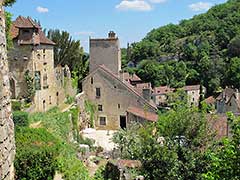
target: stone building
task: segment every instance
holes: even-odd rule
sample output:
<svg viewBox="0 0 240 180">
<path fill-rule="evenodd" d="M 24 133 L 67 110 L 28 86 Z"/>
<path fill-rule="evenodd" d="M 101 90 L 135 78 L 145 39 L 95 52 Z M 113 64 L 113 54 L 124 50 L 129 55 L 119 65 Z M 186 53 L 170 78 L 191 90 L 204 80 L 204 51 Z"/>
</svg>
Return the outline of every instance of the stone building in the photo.
<svg viewBox="0 0 240 180">
<path fill-rule="evenodd" d="M 240 94 L 238 89 L 235 90 L 231 88 L 226 87 L 223 91 L 216 99 L 217 113 L 222 113 L 231 112 L 237 115 L 239 115 L 240 113 Z"/>
<path fill-rule="evenodd" d="M 9 52 L 9 56 L 8 58 L 9 62 L 10 78 L 10 82 L 12 94 L 12 99 L 22 99 L 31 98 L 33 102 L 32 107 L 33 111 L 45 111 L 51 108 L 51 107 L 59 105 L 60 103 L 64 101 L 66 92 L 63 88 L 66 83 L 61 81 L 63 81 L 67 79 L 71 79 L 67 68 L 64 70 L 60 67 L 54 68 L 54 47 L 55 43 L 48 39 L 44 34 L 40 25 L 34 21 L 29 17 L 26 18 L 20 15 L 13 23 L 11 29 L 11 33 L 13 40 L 13 48 Z M 66 74 L 67 78 L 63 78 L 62 74 Z M 67 71 L 66 73 L 62 71 Z"/>
<path fill-rule="evenodd" d="M 154 121 L 151 119 L 149 119 L 149 114 L 156 114 L 157 109 L 155 105 L 151 100 L 151 93 L 149 93 L 149 87 L 142 86 L 142 92 L 139 86 L 137 88 L 130 83 L 124 77 L 124 73 L 121 72 L 121 53 L 118 39 L 114 33 L 110 31 L 108 39 L 90 39 L 90 72 L 88 76 L 84 79 L 82 85 L 85 98 L 86 99 L 96 104 L 97 108 L 95 126 L 98 129 L 109 129 L 113 130 L 121 128 L 125 128 L 128 126 L 129 122 L 127 115 L 130 113 L 135 117 L 144 116 L 140 118 L 146 121 Z M 127 110 L 131 107 L 135 107 L 129 111 Z"/>
<path fill-rule="evenodd" d="M 10 89 L 8 65 L 6 49 L 5 26 L 5 22 L 4 11 L 2 5 L 2 0 L 0 2 L 0 30 L 1 28 L 0 35 L 0 179 L 3 180 L 13 180 L 14 178 L 14 173 L 13 162 L 15 154 L 15 150 L 14 129 L 14 125 L 12 119 L 11 109 L 10 96 L 11 96 Z"/>
<path fill-rule="evenodd" d="M 177 90 L 175 88 L 171 88 L 167 86 L 161 86 L 159 87 L 155 87 L 153 91 L 153 95 L 152 96 L 154 101 L 157 106 L 162 107 L 168 106 L 167 101 L 167 100 L 169 93 L 172 93 Z M 201 89 L 200 85 L 188 85 L 190 86 L 185 86 L 182 88 L 186 93 L 188 100 L 189 105 L 191 105 L 198 106 L 200 102 L 201 93 Z M 203 95 L 205 95 L 206 91 L 205 87 L 203 87 Z"/>
</svg>

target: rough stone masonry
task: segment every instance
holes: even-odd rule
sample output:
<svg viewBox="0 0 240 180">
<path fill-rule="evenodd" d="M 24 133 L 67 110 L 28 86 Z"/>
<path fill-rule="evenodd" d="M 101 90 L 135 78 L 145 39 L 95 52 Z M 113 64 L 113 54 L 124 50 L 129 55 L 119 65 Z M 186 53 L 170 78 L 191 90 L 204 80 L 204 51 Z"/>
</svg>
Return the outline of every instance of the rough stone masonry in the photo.
<svg viewBox="0 0 240 180">
<path fill-rule="evenodd" d="M 5 23 L 5 19 L 3 5 L 2 7 L 3 0 L 0 0 L 0 180 L 13 180 L 14 178 L 14 173 L 13 162 L 15 154 L 15 150 L 14 129 L 14 124 L 12 118 L 10 98 L 11 94 L 10 92 L 10 88 L 8 72 L 8 67 L 6 47 L 6 42 Z"/>
</svg>

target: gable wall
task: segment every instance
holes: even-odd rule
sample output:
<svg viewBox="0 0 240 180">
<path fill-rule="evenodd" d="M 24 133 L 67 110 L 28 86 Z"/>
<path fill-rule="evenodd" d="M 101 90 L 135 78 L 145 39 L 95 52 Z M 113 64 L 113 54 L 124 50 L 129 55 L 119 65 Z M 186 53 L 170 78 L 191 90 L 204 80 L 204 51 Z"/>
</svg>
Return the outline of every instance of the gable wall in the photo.
<svg viewBox="0 0 240 180">
<path fill-rule="evenodd" d="M 144 100 L 131 92 L 120 82 L 114 78 L 110 75 L 99 68 L 96 72 L 91 74 L 87 77 L 83 83 L 83 90 L 87 99 L 96 104 L 96 106 L 100 103 L 103 107 L 103 112 L 96 112 L 96 119 L 95 124 L 98 129 L 109 129 L 114 130 L 120 128 L 120 115 L 126 116 L 126 111 L 128 107 L 133 106 L 140 108 L 145 108 L 143 109 L 148 110 L 151 112 L 155 112 L 154 108 L 149 107 Z M 107 118 L 107 126 L 99 126 L 99 116 L 103 116 Z M 101 98 L 96 98 L 96 88 L 101 88 Z M 91 84 L 91 78 L 93 78 L 93 84 Z M 119 103 L 120 109 L 118 106 Z"/>
</svg>

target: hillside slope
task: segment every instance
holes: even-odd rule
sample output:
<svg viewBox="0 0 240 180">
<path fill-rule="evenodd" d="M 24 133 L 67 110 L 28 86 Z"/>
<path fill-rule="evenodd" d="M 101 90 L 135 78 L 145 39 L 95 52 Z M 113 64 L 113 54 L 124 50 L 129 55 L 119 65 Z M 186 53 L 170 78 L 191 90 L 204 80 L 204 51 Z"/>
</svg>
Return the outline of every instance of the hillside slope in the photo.
<svg viewBox="0 0 240 180">
<path fill-rule="evenodd" d="M 171 24 L 155 29 L 151 30 L 141 42 L 131 44 L 128 51 L 127 61 L 133 61 L 138 67 L 136 70 L 137 74 L 145 81 L 151 80 L 154 85 L 168 85 L 177 87 L 182 86 L 185 84 L 192 84 L 201 83 L 208 88 L 208 95 L 218 91 L 220 87 L 228 85 L 234 86 L 236 88 L 240 88 L 240 70 L 237 65 L 240 65 L 238 57 L 240 56 L 240 0 L 230 0 L 226 3 L 218 5 L 212 8 L 206 13 L 195 16 L 191 19 L 187 20 L 183 20 L 177 25 Z M 181 69 L 180 75 L 175 71 L 179 70 L 179 62 L 181 67 L 187 67 Z M 148 72 L 150 68 L 152 72 Z"/>
</svg>

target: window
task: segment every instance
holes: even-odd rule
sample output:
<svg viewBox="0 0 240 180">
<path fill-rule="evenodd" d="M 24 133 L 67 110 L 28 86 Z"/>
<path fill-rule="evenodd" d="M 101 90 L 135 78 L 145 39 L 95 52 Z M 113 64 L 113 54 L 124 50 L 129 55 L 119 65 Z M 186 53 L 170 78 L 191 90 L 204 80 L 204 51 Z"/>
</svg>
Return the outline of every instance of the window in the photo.
<svg viewBox="0 0 240 180">
<path fill-rule="evenodd" d="M 41 55 L 39 54 L 37 54 L 37 58 L 40 59 L 41 57 Z"/>
<path fill-rule="evenodd" d="M 122 108 L 121 107 L 119 103 L 118 105 L 118 109 Z"/>
<path fill-rule="evenodd" d="M 43 49 L 43 53 L 47 52 L 46 51 L 46 49 Z"/>
<path fill-rule="evenodd" d="M 29 33 L 31 33 L 29 32 L 31 31 L 26 29 L 22 31 L 23 33 L 23 35 L 25 35 Z"/>
<path fill-rule="evenodd" d="M 43 79 L 43 89 L 47 89 L 48 87 L 48 81 L 47 83 L 48 79 L 47 74 L 44 74 Z"/>
<path fill-rule="evenodd" d="M 91 77 L 91 84 L 93 84 L 93 77 Z"/>
<path fill-rule="evenodd" d="M 102 105 L 98 105 L 98 111 L 103 111 L 103 106 Z"/>
<path fill-rule="evenodd" d="M 49 98 L 49 104 L 52 104 L 51 97 L 50 95 Z"/>
<path fill-rule="evenodd" d="M 106 124 L 106 117 L 100 117 L 100 125 L 105 126 Z"/>
<path fill-rule="evenodd" d="M 35 74 L 35 79 L 34 77 L 35 81 L 35 89 L 37 90 L 41 90 L 41 76 L 40 71 L 36 71 Z"/>
<path fill-rule="evenodd" d="M 101 97 L 101 93 L 100 88 L 96 88 L 96 98 L 100 98 Z"/>
</svg>

